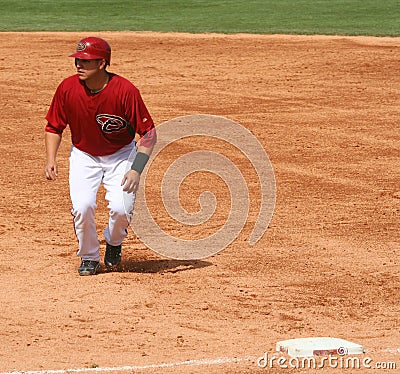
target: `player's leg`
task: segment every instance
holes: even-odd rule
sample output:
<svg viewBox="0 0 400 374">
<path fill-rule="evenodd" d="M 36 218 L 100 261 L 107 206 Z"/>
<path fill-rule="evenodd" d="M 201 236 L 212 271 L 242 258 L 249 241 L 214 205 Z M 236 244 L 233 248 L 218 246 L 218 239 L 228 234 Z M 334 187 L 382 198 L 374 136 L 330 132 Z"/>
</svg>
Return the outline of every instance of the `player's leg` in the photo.
<svg viewBox="0 0 400 374">
<path fill-rule="evenodd" d="M 75 231 L 79 244 L 79 248 L 77 254 L 83 260 L 100 261 L 99 244 L 96 228 L 95 218 L 96 200 L 97 193 L 103 176 L 103 171 L 99 162 L 93 157 L 72 146 L 70 158 L 70 171 L 69 178 L 72 207 L 71 211 L 74 218 L 74 223 Z"/>
<path fill-rule="evenodd" d="M 105 197 L 108 202 L 109 214 L 109 222 L 104 232 L 105 239 L 109 246 L 115 247 L 115 258 L 113 262 L 112 257 L 110 257 L 111 261 L 108 265 L 119 263 L 118 252 L 118 247 L 120 252 L 120 247 L 127 234 L 127 230 L 131 220 L 134 206 L 135 194 L 129 194 L 123 191 L 121 184 L 122 179 L 132 163 L 132 158 L 134 157 L 133 144 L 125 147 L 113 155 L 107 157 L 105 161 L 105 171 L 103 180 L 103 184 L 106 190 L 106 195 Z M 113 248 L 107 248 L 113 251 Z"/>
</svg>

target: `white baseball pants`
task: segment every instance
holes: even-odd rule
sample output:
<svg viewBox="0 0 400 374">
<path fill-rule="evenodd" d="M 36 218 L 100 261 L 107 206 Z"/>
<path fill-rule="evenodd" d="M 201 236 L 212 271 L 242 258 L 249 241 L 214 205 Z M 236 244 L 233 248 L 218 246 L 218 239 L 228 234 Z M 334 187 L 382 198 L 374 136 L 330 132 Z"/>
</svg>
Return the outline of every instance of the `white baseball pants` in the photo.
<svg viewBox="0 0 400 374">
<path fill-rule="evenodd" d="M 129 169 L 136 153 L 136 143 L 134 141 L 115 153 L 107 156 L 92 156 L 72 146 L 70 156 L 70 166 L 69 179 L 72 208 L 71 212 L 74 218 L 74 226 L 79 245 L 77 255 L 83 260 L 100 261 L 99 244 L 95 220 L 95 216 L 97 193 L 102 182 L 106 192 L 105 198 L 108 202 L 109 214 L 108 224 L 104 231 L 104 239 L 111 245 L 120 245 L 126 236 L 128 227 L 132 218 L 135 195 L 124 192 L 121 182 L 125 174 Z"/>
</svg>

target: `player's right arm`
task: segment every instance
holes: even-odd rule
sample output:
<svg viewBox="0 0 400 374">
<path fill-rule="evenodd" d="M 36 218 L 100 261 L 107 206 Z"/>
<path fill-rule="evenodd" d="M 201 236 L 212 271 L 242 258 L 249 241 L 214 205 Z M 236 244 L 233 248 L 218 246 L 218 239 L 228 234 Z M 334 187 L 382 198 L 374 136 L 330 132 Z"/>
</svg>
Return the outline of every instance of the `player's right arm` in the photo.
<svg viewBox="0 0 400 374">
<path fill-rule="evenodd" d="M 71 77 L 66 79 L 58 86 L 51 103 L 50 107 L 46 116 L 47 123 L 45 129 L 46 162 L 45 167 L 45 175 L 48 180 L 55 180 L 58 175 L 58 171 L 56 159 L 59 147 L 61 143 L 63 131 L 67 125 L 67 116 L 65 112 L 65 97 L 66 93 L 73 83 L 73 79 Z"/>
<path fill-rule="evenodd" d="M 58 175 L 58 171 L 56 159 L 58 150 L 61 143 L 62 138 L 62 134 L 54 133 L 45 131 L 45 135 L 46 157 L 45 171 L 45 175 L 48 180 L 55 180 Z"/>
</svg>

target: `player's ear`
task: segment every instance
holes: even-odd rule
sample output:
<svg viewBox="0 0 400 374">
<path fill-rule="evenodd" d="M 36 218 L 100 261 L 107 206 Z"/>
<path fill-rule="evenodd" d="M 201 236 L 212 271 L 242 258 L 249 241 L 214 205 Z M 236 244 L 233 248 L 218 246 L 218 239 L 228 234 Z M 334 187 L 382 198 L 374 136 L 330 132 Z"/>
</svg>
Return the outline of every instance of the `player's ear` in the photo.
<svg viewBox="0 0 400 374">
<path fill-rule="evenodd" d="M 105 69 L 107 67 L 107 63 L 105 59 L 101 59 L 99 64 L 99 68 L 101 69 Z"/>
</svg>

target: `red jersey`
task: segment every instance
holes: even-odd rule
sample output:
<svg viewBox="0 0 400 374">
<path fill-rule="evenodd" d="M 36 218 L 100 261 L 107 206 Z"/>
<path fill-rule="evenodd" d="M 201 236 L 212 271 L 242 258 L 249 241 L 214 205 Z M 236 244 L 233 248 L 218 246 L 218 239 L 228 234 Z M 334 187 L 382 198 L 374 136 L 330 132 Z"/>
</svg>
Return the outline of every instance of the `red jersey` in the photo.
<svg viewBox="0 0 400 374">
<path fill-rule="evenodd" d="M 135 132 L 141 137 L 151 130 L 154 131 L 154 123 L 141 97 L 139 90 L 128 80 L 118 75 L 109 73 L 109 81 L 106 87 L 100 92 L 93 95 L 76 74 L 62 81 L 56 91 L 46 117 L 47 123 L 45 130 L 48 132 L 61 134 L 68 124 L 71 130 L 72 144 L 81 150 L 94 156 L 102 156 L 112 154 L 133 141 Z"/>
</svg>

